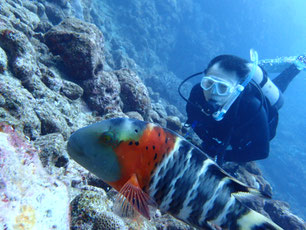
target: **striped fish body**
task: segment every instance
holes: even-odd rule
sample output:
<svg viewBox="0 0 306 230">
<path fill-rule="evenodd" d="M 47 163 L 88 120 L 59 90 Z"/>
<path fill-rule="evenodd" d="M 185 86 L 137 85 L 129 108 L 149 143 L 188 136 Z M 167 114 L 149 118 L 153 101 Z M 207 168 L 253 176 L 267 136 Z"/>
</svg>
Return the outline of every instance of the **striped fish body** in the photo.
<svg viewBox="0 0 306 230">
<path fill-rule="evenodd" d="M 203 229 L 212 229 L 216 225 L 228 229 L 282 229 L 267 218 L 243 205 L 236 197 L 242 194 L 261 194 L 256 190 L 249 188 L 230 176 L 225 172 L 203 152 L 179 135 L 169 130 L 153 124 L 126 118 L 116 118 L 97 123 L 79 130 L 70 137 L 68 144 L 68 152 L 76 161 L 108 183 L 126 197 L 130 197 L 134 194 L 139 194 L 129 200 L 141 214 L 148 218 L 146 205 L 148 199 L 152 199 L 157 204 L 158 208 L 191 225 Z"/>
</svg>

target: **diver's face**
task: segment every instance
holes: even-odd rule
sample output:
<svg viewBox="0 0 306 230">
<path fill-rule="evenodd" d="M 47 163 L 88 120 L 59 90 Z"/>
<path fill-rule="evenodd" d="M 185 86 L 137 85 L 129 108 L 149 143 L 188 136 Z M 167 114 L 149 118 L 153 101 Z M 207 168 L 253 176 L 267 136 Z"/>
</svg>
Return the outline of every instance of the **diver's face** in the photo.
<svg viewBox="0 0 306 230">
<path fill-rule="evenodd" d="M 235 72 L 228 72 L 221 68 L 217 62 L 215 65 L 214 65 L 207 71 L 206 76 L 211 77 L 216 80 L 216 81 L 222 83 L 220 84 L 223 88 L 223 83 L 229 87 L 229 90 L 233 89 L 238 84 L 239 80 L 239 79 Z M 232 91 L 230 91 L 227 93 L 223 94 L 218 91 L 217 85 L 213 85 L 213 86 L 206 90 L 203 89 L 205 99 L 209 102 L 212 102 L 220 106 L 224 105 L 227 100 L 230 96 Z"/>
</svg>

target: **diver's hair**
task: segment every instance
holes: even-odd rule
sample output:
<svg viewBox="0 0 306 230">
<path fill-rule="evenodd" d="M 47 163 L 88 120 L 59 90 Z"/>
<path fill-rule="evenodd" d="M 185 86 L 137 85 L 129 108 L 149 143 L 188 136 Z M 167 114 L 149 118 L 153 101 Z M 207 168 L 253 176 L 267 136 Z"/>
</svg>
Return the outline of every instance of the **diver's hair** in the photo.
<svg viewBox="0 0 306 230">
<path fill-rule="evenodd" d="M 226 71 L 232 72 L 232 71 L 236 73 L 240 80 L 241 78 L 242 82 L 247 76 L 247 75 L 250 71 L 250 70 L 247 65 L 249 62 L 249 61 L 233 55 L 220 55 L 211 60 L 208 65 L 205 71 L 204 70 L 205 75 L 208 71 L 214 64 L 219 63 L 220 67 Z"/>
</svg>

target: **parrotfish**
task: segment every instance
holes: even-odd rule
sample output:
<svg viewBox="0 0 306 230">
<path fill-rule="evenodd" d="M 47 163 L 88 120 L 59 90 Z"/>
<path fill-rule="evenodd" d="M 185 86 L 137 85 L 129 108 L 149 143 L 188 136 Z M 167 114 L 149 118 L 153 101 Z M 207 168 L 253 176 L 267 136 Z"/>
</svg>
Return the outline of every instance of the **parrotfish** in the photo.
<svg viewBox="0 0 306 230">
<path fill-rule="evenodd" d="M 188 224 L 201 229 L 209 229 L 213 230 L 215 226 L 232 230 L 258 230 L 262 229 L 277 230 L 283 229 L 268 218 L 244 205 L 240 198 L 247 196 L 266 196 L 257 190 L 249 187 L 238 181 L 223 170 L 200 149 L 175 132 L 152 123 L 126 118 L 114 118 L 96 123 L 80 129 L 73 133 L 69 139 L 67 146 L 68 153 L 74 160 L 117 190 L 124 198 L 121 202 L 126 202 L 146 218 L 150 219 L 150 205 L 156 205 L 162 212 L 166 212 Z"/>
</svg>

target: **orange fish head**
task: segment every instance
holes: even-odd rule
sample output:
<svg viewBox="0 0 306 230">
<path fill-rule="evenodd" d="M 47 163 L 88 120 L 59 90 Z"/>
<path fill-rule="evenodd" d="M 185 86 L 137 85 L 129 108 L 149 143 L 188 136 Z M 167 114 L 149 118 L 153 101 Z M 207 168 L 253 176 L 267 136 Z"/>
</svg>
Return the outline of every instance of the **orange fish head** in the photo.
<svg viewBox="0 0 306 230">
<path fill-rule="evenodd" d="M 136 120 L 124 118 L 115 118 L 113 119 L 105 120 L 80 129 L 73 133 L 70 137 L 67 146 L 68 153 L 72 159 L 103 180 L 108 183 L 118 181 L 122 176 L 122 166 L 120 165 L 118 157 L 115 151 L 118 146 L 123 142 L 131 140 L 138 140 L 142 134 L 146 127 L 146 123 Z"/>
</svg>

